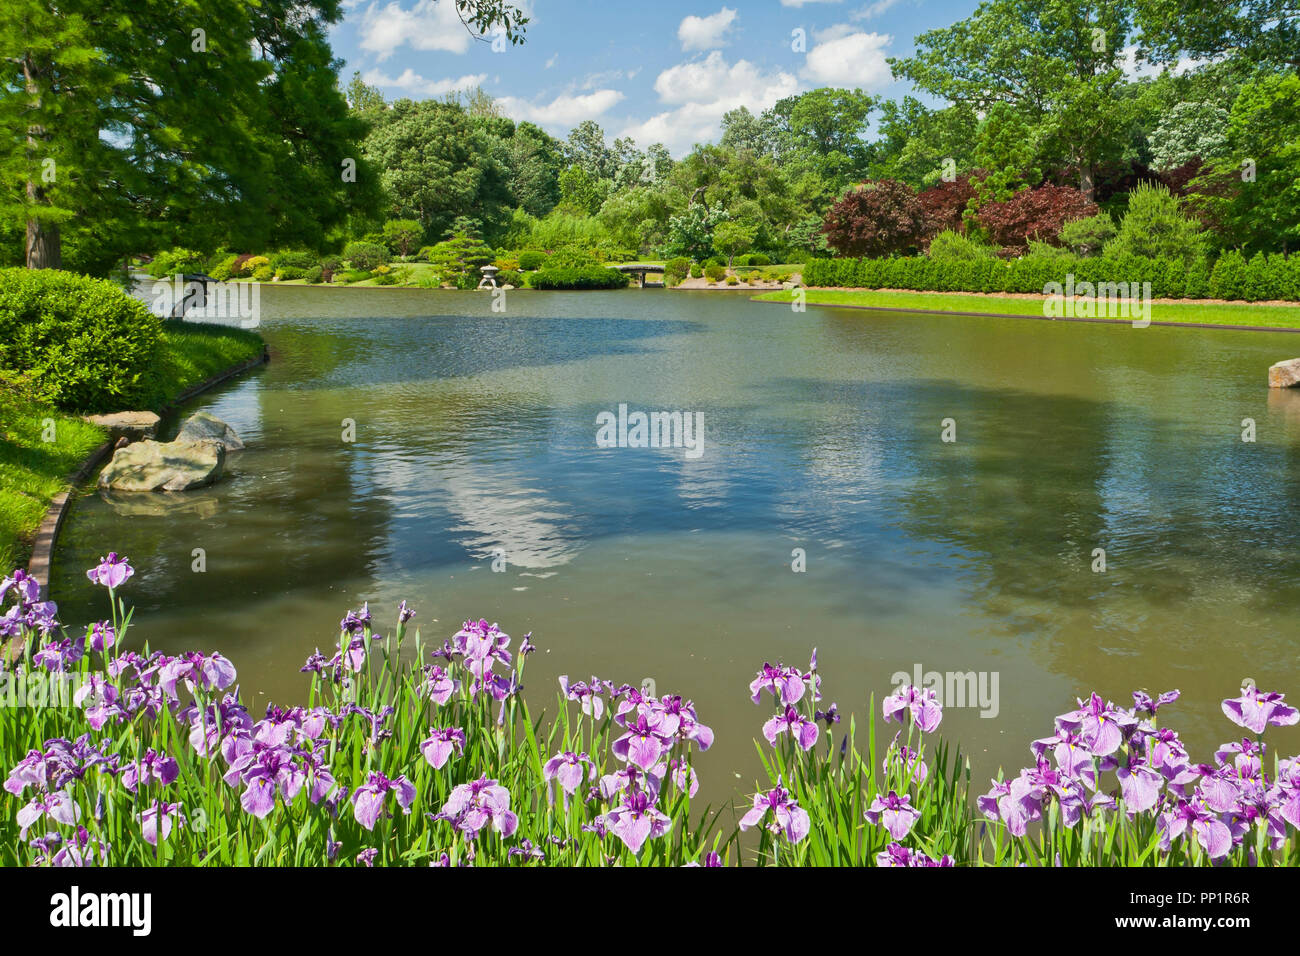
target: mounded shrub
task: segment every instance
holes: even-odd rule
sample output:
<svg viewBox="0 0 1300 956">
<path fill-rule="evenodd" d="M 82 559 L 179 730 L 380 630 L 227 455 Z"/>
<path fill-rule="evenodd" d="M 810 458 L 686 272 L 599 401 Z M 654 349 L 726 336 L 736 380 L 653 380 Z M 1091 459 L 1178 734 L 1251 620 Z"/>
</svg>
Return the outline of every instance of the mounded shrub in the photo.
<svg viewBox="0 0 1300 956">
<path fill-rule="evenodd" d="M 361 241 L 347 243 L 342 256 L 349 262 L 353 269 L 359 270 L 370 271 L 381 265 L 386 264 L 390 258 L 390 253 L 383 244 Z"/>
<path fill-rule="evenodd" d="M 318 284 L 324 281 L 324 270 L 320 265 L 316 265 L 305 271 L 303 278 L 310 284 Z"/>
<path fill-rule="evenodd" d="M 253 280 L 257 282 L 271 282 L 275 274 L 273 268 L 268 264 L 260 266 L 253 271 L 252 276 Z"/>
<path fill-rule="evenodd" d="M 290 251 L 275 252 L 270 258 L 270 263 L 277 272 L 285 267 L 304 271 L 317 264 L 317 257 L 312 253 L 304 251 Z"/>
<path fill-rule="evenodd" d="M 537 250 L 524 250 L 519 253 L 518 258 L 519 268 L 524 271 L 533 271 L 541 268 L 546 264 L 547 257 L 544 252 Z"/>
<path fill-rule="evenodd" d="M 675 284 L 686 278 L 690 271 L 691 263 L 689 259 L 685 257 L 678 257 L 668 260 L 665 264 L 665 282 Z"/>
<path fill-rule="evenodd" d="M 725 278 L 726 274 L 726 268 L 722 265 L 712 261 L 704 268 L 704 276 L 711 282 L 718 282 Z"/>
<path fill-rule="evenodd" d="M 619 271 L 601 266 L 580 266 L 572 267 L 541 269 L 528 275 L 529 284 L 532 288 L 544 290 L 583 289 L 613 289 L 626 288 L 631 277 Z"/>
<path fill-rule="evenodd" d="M 298 267 L 285 265 L 280 267 L 275 270 L 275 277 L 282 281 L 286 281 L 297 280 L 305 278 L 309 268 L 319 268 L 314 266 L 310 267 Z"/>
<path fill-rule="evenodd" d="M 13 268 L 0 270 L 0 368 L 28 375 L 39 398 L 67 411 L 98 412 L 127 409 L 141 400 L 149 389 L 162 322 L 143 302 L 126 294 L 114 283 L 61 271 Z"/>
</svg>

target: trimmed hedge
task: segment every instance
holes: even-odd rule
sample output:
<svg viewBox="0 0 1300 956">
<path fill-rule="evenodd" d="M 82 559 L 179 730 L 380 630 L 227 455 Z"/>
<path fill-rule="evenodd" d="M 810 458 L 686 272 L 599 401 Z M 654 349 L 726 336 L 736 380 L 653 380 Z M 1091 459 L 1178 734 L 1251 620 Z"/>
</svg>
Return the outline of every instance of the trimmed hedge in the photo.
<svg viewBox="0 0 1300 956">
<path fill-rule="evenodd" d="M 881 259 L 811 259 L 802 272 L 805 286 L 905 289 L 920 291 L 1042 294 L 1047 282 L 1061 282 L 1072 272 L 1076 282 L 1151 282 L 1151 294 L 1157 298 L 1206 298 L 1252 301 L 1275 300 L 1300 300 L 1300 255 L 1258 254 L 1248 260 L 1235 250 L 1223 254 L 1211 267 L 1202 261 L 1186 265 L 1179 259 L 1128 256 L 1087 258 L 1028 256 L 1012 260 L 995 259 L 956 261 L 935 260 L 925 257 L 904 257 Z"/>
<path fill-rule="evenodd" d="M 0 269 L 0 369 L 27 374 L 39 398 L 67 411 L 96 412 L 119 410 L 139 405 L 148 392 L 163 322 L 141 301 L 127 295 L 116 284 L 59 270 Z"/>
<path fill-rule="evenodd" d="M 608 289 L 625 288 L 629 283 L 630 275 L 602 266 L 576 266 L 569 267 L 542 269 L 528 275 L 528 282 L 532 288 L 542 290 Z"/>
</svg>

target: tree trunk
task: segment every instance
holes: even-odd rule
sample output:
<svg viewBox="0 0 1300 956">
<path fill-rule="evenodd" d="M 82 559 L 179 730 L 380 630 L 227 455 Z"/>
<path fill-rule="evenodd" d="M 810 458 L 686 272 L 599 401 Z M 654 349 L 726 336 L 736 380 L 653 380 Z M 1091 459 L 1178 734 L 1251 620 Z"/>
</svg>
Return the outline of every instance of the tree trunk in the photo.
<svg viewBox="0 0 1300 956">
<path fill-rule="evenodd" d="M 29 212 L 27 219 L 25 252 L 26 264 L 28 269 L 51 268 L 61 268 L 61 244 L 58 224 L 43 221 Z M 29 125 L 27 132 L 27 149 L 30 167 L 37 167 L 41 141 L 47 139 L 45 128 L 39 125 Z M 40 103 L 39 87 L 37 83 L 37 68 L 29 55 L 23 59 L 24 76 L 27 92 L 36 108 Z M 29 207 L 49 205 L 44 188 L 33 179 L 29 179 L 26 185 L 26 193 Z"/>
<path fill-rule="evenodd" d="M 1090 161 L 1085 160 L 1080 162 L 1080 189 L 1086 199 L 1090 201 L 1095 201 L 1094 169 Z"/>
</svg>

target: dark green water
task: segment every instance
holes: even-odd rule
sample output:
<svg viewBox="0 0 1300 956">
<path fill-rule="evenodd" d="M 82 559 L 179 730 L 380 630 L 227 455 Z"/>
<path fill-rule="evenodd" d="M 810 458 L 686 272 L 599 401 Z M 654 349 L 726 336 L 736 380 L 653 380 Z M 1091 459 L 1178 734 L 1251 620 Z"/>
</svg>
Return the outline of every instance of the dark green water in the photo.
<svg viewBox="0 0 1300 956">
<path fill-rule="evenodd" d="M 746 685 L 765 659 L 803 665 L 816 645 L 827 698 L 862 717 L 868 695 L 889 693 L 895 671 L 998 672 L 998 716 L 949 707 L 942 730 L 971 752 L 976 782 L 1029 761 L 1028 740 L 1051 733 L 1051 719 L 1091 689 L 1128 706 L 1132 689 L 1182 689 L 1184 699 L 1160 715 L 1205 759 L 1236 730 L 1218 712 L 1244 676 L 1300 699 L 1295 633 L 1300 592 L 1300 396 L 1266 388 L 1267 366 L 1300 354 L 1300 336 L 812 309 L 802 314 L 728 293 L 514 293 L 498 315 L 484 293 L 264 287 L 261 305 L 272 364 L 193 403 L 229 421 L 249 445 L 220 486 L 179 496 L 78 501 L 61 538 L 52 590 L 68 622 L 103 615 L 82 570 L 110 549 L 127 554 L 138 571 L 126 593 L 137 609 L 137 637 L 168 650 L 219 648 L 234 661 L 249 700 L 297 701 L 305 692 L 298 666 L 313 649 L 332 650 L 342 612 L 365 601 L 386 621 L 404 597 L 420 611 L 416 622 L 439 641 L 469 615 L 498 621 L 518 641 L 529 629 L 542 650 L 529 661 L 527 694 L 535 710 L 553 700 L 557 674 L 642 682 L 692 698 L 719 741 L 698 767 L 715 795 L 747 787 L 757 768 L 752 742 L 771 709 L 750 703 Z M 619 407 L 702 412 L 706 451 L 694 460 L 679 449 L 596 448 L 596 414 Z M 1269 737 L 1293 751 L 1300 737 L 1291 729 Z M 806 550 L 807 572 L 791 572 L 792 549 Z M 956 419 L 956 443 L 940 441 L 943 419 Z M 1256 420 L 1258 441 L 1241 441 L 1243 418 Z M 1106 549 L 1107 571 L 1094 574 L 1092 549 Z M 207 572 L 191 571 L 194 548 L 205 549 Z M 356 442 L 342 442 L 343 419 L 356 421 Z M 509 569 L 491 571 L 494 550 L 503 549 Z"/>
</svg>

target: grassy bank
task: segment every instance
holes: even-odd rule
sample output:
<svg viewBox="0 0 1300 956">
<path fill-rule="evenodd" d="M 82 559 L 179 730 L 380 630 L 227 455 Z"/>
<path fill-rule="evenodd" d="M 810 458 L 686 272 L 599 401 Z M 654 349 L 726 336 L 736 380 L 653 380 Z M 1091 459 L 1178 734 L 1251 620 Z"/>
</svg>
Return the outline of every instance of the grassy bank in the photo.
<svg viewBox="0 0 1300 956">
<path fill-rule="evenodd" d="M 34 535 L 52 498 L 63 488 L 68 477 L 107 436 L 104 430 L 45 404 L 15 402 L 0 423 L 0 568 L 8 570 L 26 563 Z M 260 354 L 264 346 L 261 337 L 254 332 L 217 325 L 168 323 L 159 341 L 154 375 L 146 405 L 152 410 L 160 410 L 187 389 L 236 364 Z"/>
<path fill-rule="evenodd" d="M 949 293 L 814 289 L 806 289 L 806 303 L 812 305 L 909 310 L 967 312 L 1044 317 L 1043 297 L 1013 297 Z M 1151 320 L 1155 322 L 1225 326 L 1300 329 L 1300 305 L 1270 305 L 1239 303 L 1191 303 L 1155 300 L 1151 306 Z M 756 301 L 789 303 L 792 293 L 781 291 L 754 296 Z"/>
</svg>

